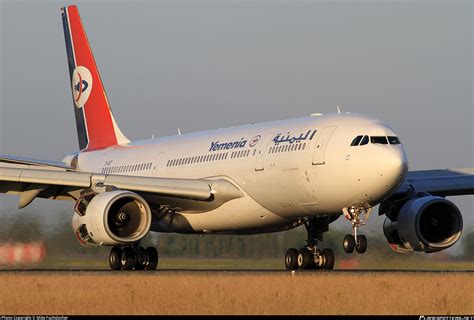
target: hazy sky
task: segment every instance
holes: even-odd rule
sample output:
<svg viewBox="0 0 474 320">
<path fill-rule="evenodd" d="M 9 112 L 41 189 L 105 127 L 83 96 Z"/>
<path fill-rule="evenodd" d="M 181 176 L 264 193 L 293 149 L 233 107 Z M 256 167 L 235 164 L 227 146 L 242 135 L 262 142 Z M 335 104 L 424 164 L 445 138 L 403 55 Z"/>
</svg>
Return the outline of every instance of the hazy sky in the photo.
<svg viewBox="0 0 474 320">
<path fill-rule="evenodd" d="M 386 121 L 397 130 L 407 150 L 411 169 L 474 167 L 473 134 L 473 40 L 472 29 L 473 3 L 469 1 L 201 1 L 0 1 L 0 153 L 56 160 L 77 149 L 77 142 L 63 34 L 59 8 L 65 4 L 77 4 L 117 121 L 126 135 L 132 140 L 174 134 L 178 127 L 185 132 L 323 113 L 335 112 L 337 104 L 345 111 L 368 114 Z M 473 228 L 473 197 L 453 198 L 465 215 L 466 228 Z M 38 200 L 32 210 L 55 212 L 71 208 L 70 204 L 48 204 Z M 0 196 L 1 208 L 14 207 L 16 199 Z M 381 232 L 382 219 L 374 218 L 370 225 Z"/>
</svg>

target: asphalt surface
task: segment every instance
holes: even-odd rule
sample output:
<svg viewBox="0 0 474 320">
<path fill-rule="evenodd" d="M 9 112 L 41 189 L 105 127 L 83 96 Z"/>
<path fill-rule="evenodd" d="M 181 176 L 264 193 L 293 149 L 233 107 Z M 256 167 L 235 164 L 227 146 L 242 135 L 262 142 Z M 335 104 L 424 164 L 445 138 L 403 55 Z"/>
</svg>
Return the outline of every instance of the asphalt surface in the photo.
<svg viewBox="0 0 474 320">
<path fill-rule="evenodd" d="M 81 273 L 101 273 L 105 274 L 110 273 L 115 274 L 119 273 L 142 274 L 182 274 L 191 273 L 196 274 L 215 273 L 219 273 L 223 274 L 228 273 L 267 274 L 287 274 L 292 273 L 291 271 L 276 269 L 273 270 L 269 269 L 254 270 L 250 269 L 161 269 L 150 271 L 114 271 L 106 269 L 0 269 L 0 273 Z M 383 270 L 359 269 L 354 270 L 333 270 L 329 271 L 325 270 L 298 270 L 294 273 L 309 274 L 315 274 L 319 273 L 324 274 L 337 274 L 372 273 L 378 274 L 389 273 L 428 273 L 474 273 L 474 270 L 412 270 L 408 269 L 398 270 L 393 269 L 387 270 Z"/>
</svg>

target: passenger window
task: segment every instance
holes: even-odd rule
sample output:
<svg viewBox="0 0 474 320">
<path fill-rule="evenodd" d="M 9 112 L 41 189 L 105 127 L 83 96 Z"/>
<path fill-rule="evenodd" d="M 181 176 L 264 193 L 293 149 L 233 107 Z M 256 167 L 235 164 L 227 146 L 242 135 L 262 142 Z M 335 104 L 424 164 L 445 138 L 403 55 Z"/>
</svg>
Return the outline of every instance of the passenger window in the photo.
<svg viewBox="0 0 474 320">
<path fill-rule="evenodd" d="M 361 141 L 363 136 L 361 135 L 360 135 L 353 139 L 352 143 L 351 141 L 351 146 L 358 146 L 360 142 Z"/>
<path fill-rule="evenodd" d="M 364 136 L 362 139 L 361 144 L 360 142 L 360 146 L 368 144 L 369 140 L 369 137 L 368 136 Z"/>
<path fill-rule="evenodd" d="M 400 144 L 400 142 L 398 138 L 399 137 L 393 136 L 388 136 L 388 140 L 390 144 L 394 145 L 395 144 Z"/>
<path fill-rule="evenodd" d="M 372 136 L 370 137 L 371 143 L 376 144 L 388 144 L 387 137 L 383 136 Z"/>
</svg>

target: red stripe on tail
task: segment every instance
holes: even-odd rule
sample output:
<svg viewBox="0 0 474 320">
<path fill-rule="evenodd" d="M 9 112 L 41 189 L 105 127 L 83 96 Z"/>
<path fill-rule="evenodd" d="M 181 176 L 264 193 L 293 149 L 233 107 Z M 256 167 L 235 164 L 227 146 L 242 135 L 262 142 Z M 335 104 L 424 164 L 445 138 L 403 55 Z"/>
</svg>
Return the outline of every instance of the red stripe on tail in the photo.
<svg viewBox="0 0 474 320">
<path fill-rule="evenodd" d="M 117 145 L 117 137 L 115 132 L 111 113 L 103 85 L 85 32 L 76 6 L 68 6 L 66 9 L 68 14 L 68 18 L 74 54 L 75 56 L 76 69 L 81 66 L 89 70 L 91 77 L 92 75 L 91 83 L 84 84 L 84 75 L 79 74 L 78 80 L 73 77 L 72 90 L 76 90 L 75 95 L 78 102 L 81 97 L 86 101 L 82 101 L 83 105 L 75 106 L 84 108 L 85 119 L 88 136 L 88 142 L 87 151 L 102 149 L 110 146 Z M 88 97 L 84 94 L 86 90 L 91 90 Z"/>
</svg>

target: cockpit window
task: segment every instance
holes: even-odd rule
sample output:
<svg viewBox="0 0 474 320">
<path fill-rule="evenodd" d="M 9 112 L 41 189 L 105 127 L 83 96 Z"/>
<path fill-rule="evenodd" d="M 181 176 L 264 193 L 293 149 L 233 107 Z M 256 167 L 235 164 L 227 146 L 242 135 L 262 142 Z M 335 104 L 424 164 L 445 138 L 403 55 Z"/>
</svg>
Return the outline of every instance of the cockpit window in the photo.
<svg viewBox="0 0 474 320">
<path fill-rule="evenodd" d="M 400 139 L 399 141 L 398 137 L 394 136 L 388 136 L 388 140 L 390 144 L 394 145 L 395 144 L 400 144 Z"/>
<path fill-rule="evenodd" d="M 355 138 L 354 139 L 351 144 L 351 146 L 358 146 L 363 136 L 361 135 L 360 135 Z"/>
<path fill-rule="evenodd" d="M 369 140 L 369 138 L 366 134 L 366 136 L 364 136 L 360 144 L 360 146 L 368 144 Z"/>
<path fill-rule="evenodd" d="M 370 139 L 371 143 L 376 144 L 388 144 L 388 141 L 386 136 L 371 136 Z"/>
</svg>

